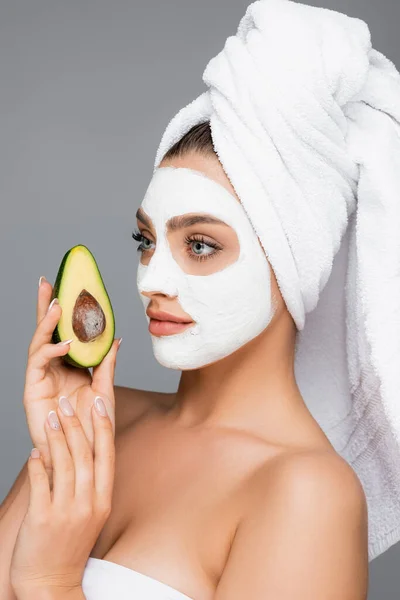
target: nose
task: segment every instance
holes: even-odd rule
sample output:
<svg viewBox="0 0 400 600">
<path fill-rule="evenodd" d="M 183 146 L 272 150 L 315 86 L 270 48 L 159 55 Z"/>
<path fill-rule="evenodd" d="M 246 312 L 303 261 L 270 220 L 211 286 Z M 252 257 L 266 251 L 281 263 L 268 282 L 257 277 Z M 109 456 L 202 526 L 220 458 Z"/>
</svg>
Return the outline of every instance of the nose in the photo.
<svg viewBox="0 0 400 600">
<path fill-rule="evenodd" d="M 157 290 L 153 291 L 142 291 L 140 292 L 142 296 L 144 296 L 150 299 L 154 296 L 158 296 L 159 295 L 171 298 L 176 298 L 177 296 L 177 294 L 175 294 L 171 295 L 161 291 Z"/>
<path fill-rule="evenodd" d="M 137 285 L 139 293 L 144 296 L 149 298 L 154 295 L 159 294 L 170 297 L 174 297 L 178 296 L 178 283 L 179 275 L 177 272 L 177 268 L 172 258 L 166 257 L 156 251 L 147 266 L 138 263 L 137 280 Z"/>
</svg>

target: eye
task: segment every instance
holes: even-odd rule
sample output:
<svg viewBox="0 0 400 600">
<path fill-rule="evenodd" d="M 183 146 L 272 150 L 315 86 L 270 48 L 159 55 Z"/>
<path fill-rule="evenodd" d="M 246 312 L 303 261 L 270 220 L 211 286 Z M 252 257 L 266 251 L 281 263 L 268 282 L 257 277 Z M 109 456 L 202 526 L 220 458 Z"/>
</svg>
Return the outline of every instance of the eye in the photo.
<svg viewBox="0 0 400 600">
<path fill-rule="evenodd" d="M 137 251 L 143 252 L 148 250 L 152 248 L 150 247 L 146 246 L 146 242 L 148 242 L 151 246 L 153 242 L 144 236 L 139 230 L 135 230 L 132 234 L 132 238 L 139 242 L 141 242 L 139 246 L 137 247 Z"/>
<path fill-rule="evenodd" d="M 194 235 L 190 236 L 186 236 L 184 240 L 186 249 L 186 251 L 191 259 L 198 261 L 203 261 L 214 257 L 224 248 L 212 240 L 207 240 L 201 235 Z M 146 237 L 138 230 L 132 232 L 132 238 L 141 243 L 136 250 L 143 253 L 152 249 L 153 242 Z M 203 252 L 208 249 L 209 251 Z"/>
<path fill-rule="evenodd" d="M 185 237 L 185 242 L 190 259 L 191 258 L 198 261 L 207 260 L 216 256 L 223 248 L 218 244 L 209 240 L 207 242 L 204 237 L 200 235 L 193 235 Z M 210 252 L 203 253 L 204 248 L 212 248 L 212 251 Z"/>
</svg>

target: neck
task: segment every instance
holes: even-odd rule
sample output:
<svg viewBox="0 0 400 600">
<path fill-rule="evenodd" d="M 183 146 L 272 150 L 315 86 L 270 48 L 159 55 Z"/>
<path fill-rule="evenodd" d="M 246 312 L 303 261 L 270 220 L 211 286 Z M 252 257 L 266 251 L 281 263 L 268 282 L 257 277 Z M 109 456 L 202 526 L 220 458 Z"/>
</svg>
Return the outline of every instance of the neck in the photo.
<svg viewBox="0 0 400 600">
<path fill-rule="evenodd" d="M 325 436 L 306 406 L 295 379 L 294 368 L 296 329 L 291 316 L 285 311 L 258 336 L 229 356 L 202 368 L 182 372 L 171 415 L 177 424 L 186 427 L 202 426 L 227 427 L 249 432 L 273 443 L 282 444 L 299 444 L 306 440 L 310 441 L 310 434 L 326 440 Z"/>
</svg>

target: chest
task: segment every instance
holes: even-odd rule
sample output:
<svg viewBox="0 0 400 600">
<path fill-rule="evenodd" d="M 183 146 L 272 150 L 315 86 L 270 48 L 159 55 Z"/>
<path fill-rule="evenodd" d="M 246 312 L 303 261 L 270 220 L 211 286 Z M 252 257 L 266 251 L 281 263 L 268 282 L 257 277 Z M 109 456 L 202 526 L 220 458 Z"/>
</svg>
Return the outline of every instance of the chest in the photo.
<svg viewBox="0 0 400 600">
<path fill-rule="evenodd" d="M 188 590 L 188 595 L 206 600 L 212 598 L 228 557 L 233 537 L 248 498 L 246 483 L 257 464 L 265 458 L 265 454 L 246 445 L 202 432 L 199 436 L 180 431 L 171 431 L 154 424 L 143 423 L 116 440 L 116 464 L 112 512 L 92 551 L 91 556 L 112 561 L 169 583 L 178 589 Z"/>
</svg>

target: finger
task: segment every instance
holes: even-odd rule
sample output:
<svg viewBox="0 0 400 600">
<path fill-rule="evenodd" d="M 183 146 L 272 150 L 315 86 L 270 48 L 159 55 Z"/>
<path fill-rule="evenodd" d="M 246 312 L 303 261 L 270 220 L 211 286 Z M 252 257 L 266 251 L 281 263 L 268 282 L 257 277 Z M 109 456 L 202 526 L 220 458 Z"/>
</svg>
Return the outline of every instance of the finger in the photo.
<svg viewBox="0 0 400 600">
<path fill-rule="evenodd" d="M 54 299 L 54 302 L 50 303 L 48 313 L 47 311 L 37 326 L 28 349 L 28 358 L 35 352 L 45 343 L 51 342 L 53 332 L 62 314 L 62 309 L 58 302 L 58 299 Z"/>
<path fill-rule="evenodd" d="M 73 463 L 75 472 L 75 482 L 73 492 L 73 497 L 79 497 L 79 506 L 92 506 L 93 500 L 93 484 L 94 480 L 93 465 L 93 452 L 86 435 L 80 420 L 65 396 L 60 396 L 59 403 L 58 414 L 64 431 L 65 437 Z M 71 413 L 67 415 L 63 413 L 63 409 L 67 413 Z"/>
<path fill-rule="evenodd" d="M 34 385 L 43 379 L 46 373 L 46 369 L 50 361 L 55 358 L 65 356 L 69 351 L 70 345 L 74 341 L 71 339 L 56 344 L 52 343 L 45 344 L 39 348 L 36 352 L 32 354 L 28 360 L 25 381 L 27 386 Z"/>
<path fill-rule="evenodd" d="M 74 464 L 57 411 L 51 410 L 45 422 L 45 427 L 53 468 L 53 478 L 52 501 L 59 509 L 64 507 L 72 502 L 74 496 L 75 480 L 75 469 Z"/>
<path fill-rule="evenodd" d="M 92 389 L 100 395 L 104 395 L 110 399 L 114 408 L 114 381 L 116 361 L 116 357 L 119 346 L 119 339 L 115 339 L 109 351 L 98 366 L 93 367 L 92 382 Z"/>
<path fill-rule="evenodd" d="M 37 326 L 43 318 L 46 313 L 48 307 L 50 303 L 53 289 L 50 283 L 44 277 L 39 286 L 38 290 L 36 312 L 36 320 Z"/>
<path fill-rule="evenodd" d="M 27 463 L 30 486 L 30 494 L 28 510 L 33 512 L 37 516 L 43 511 L 47 509 L 50 505 L 51 499 L 49 479 L 44 466 L 43 461 L 38 450 L 34 449 L 40 455 L 37 457 L 30 455 Z"/>
<path fill-rule="evenodd" d="M 111 421 L 107 413 L 106 415 L 99 413 L 99 407 L 104 413 L 105 405 L 101 398 L 97 396 L 92 409 L 92 415 L 94 430 L 94 477 L 95 499 L 97 510 L 104 515 L 109 514 L 111 507 L 114 480 L 115 462 L 115 446 L 113 429 Z"/>
</svg>

